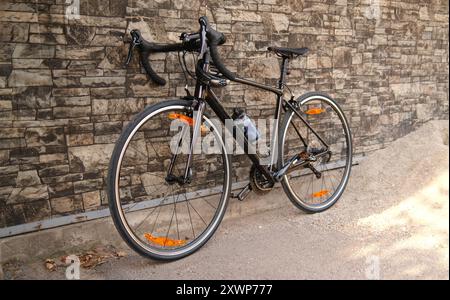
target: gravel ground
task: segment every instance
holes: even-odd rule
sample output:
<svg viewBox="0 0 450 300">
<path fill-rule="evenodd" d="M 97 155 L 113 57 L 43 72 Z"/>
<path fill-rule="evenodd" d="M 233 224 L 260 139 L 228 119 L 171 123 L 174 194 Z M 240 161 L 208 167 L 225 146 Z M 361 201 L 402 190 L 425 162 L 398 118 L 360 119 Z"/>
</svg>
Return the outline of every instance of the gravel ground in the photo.
<svg viewBox="0 0 450 300">
<path fill-rule="evenodd" d="M 91 269 L 81 269 L 81 279 L 367 279 L 449 279 L 449 174 L 448 121 L 431 121 L 416 131 L 392 143 L 385 149 L 372 153 L 358 166 L 354 167 L 349 185 L 341 200 L 331 209 L 320 214 L 308 215 L 300 212 L 294 208 L 279 189 L 264 197 L 279 197 L 287 203 L 283 208 L 244 218 L 230 219 L 224 222 L 209 243 L 195 254 L 179 261 L 168 263 L 159 263 L 142 258 L 125 248 L 125 257 L 112 259 Z M 50 273 L 44 266 L 44 261 L 26 265 L 13 262 L 3 266 L 6 279 L 19 278 L 64 279 L 65 267 L 60 266 Z"/>
</svg>

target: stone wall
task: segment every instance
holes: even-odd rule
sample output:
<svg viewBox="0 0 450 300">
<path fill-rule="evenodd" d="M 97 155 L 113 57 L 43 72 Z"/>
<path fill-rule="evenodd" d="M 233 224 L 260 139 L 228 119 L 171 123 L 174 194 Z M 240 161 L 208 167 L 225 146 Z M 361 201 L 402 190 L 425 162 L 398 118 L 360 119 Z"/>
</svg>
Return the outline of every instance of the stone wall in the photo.
<svg viewBox="0 0 450 300">
<path fill-rule="evenodd" d="M 356 154 L 363 154 L 383 147 L 427 120 L 448 118 L 448 0 L 406 1 L 368 0 L 257 0 L 193 1 L 181 0 L 80 0 L 80 18 L 70 20 L 65 17 L 66 0 L 0 0 L 0 228 L 42 220 L 57 216 L 89 211 L 105 206 L 104 179 L 111 150 L 124 124 L 147 105 L 169 98 L 183 95 L 184 79 L 175 54 L 152 56 L 152 66 L 169 81 L 165 87 L 158 87 L 148 81 L 135 58 L 128 70 L 122 66 L 128 48 L 122 41 L 124 34 L 135 28 L 141 29 L 146 38 L 160 42 L 177 41 L 180 32 L 198 30 L 197 16 L 206 13 L 219 30 L 227 35 L 227 43 L 221 50 L 228 67 L 245 77 L 267 83 L 275 83 L 279 68 L 277 58 L 265 50 L 270 45 L 311 47 L 309 57 L 292 62 L 288 79 L 291 87 L 297 94 L 313 90 L 327 92 L 337 99 L 347 113 L 353 129 Z M 246 106 L 250 115 L 255 118 L 272 114 L 275 96 L 239 85 L 231 85 L 221 92 L 226 107 Z M 249 167 L 243 156 L 235 159 L 237 180 L 244 179 Z M 208 2 L 207 10 L 199 2 Z"/>
</svg>

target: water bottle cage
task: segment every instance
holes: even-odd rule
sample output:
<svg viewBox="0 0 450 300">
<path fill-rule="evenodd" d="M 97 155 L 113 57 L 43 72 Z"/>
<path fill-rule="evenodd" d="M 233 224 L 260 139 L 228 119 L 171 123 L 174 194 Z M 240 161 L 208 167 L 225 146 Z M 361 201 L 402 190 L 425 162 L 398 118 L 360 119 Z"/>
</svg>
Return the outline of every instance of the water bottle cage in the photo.
<svg viewBox="0 0 450 300">
<path fill-rule="evenodd" d="M 229 82 L 229 80 L 221 77 L 215 76 L 211 74 L 204 71 L 201 66 L 201 62 L 200 60 L 196 67 L 196 76 L 199 81 L 204 84 L 215 87 L 222 87 L 226 86 Z"/>
</svg>

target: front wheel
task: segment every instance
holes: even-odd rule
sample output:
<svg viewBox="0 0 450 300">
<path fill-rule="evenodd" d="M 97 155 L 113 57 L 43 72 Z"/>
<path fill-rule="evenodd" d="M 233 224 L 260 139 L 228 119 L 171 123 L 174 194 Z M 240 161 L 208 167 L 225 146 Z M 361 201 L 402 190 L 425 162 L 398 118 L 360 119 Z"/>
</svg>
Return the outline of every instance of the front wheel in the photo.
<svg viewBox="0 0 450 300">
<path fill-rule="evenodd" d="M 282 179 L 281 183 L 288 197 L 295 206 L 307 212 L 312 213 L 324 211 L 336 203 L 344 191 L 349 179 L 352 163 L 352 141 L 350 129 L 346 118 L 341 108 L 332 98 L 325 94 L 313 92 L 300 96 L 293 105 L 295 109 L 288 108 L 280 130 L 278 161 L 279 168 L 296 155 L 300 157 L 298 167 L 293 167 Z"/>
<path fill-rule="evenodd" d="M 205 114 L 202 119 L 200 144 L 193 154 L 190 168 L 186 177 L 186 164 L 191 142 L 193 123 L 191 101 L 175 100 L 161 103 L 148 107 L 131 121 L 121 134 L 114 149 L 110 164 L 108 176 L 108 195 L 111 214 L 115 225 L 122 237 L 132 249 L 144 256 L 159 260 L 172 260 L 181 258 L 194 252 L 204 245 L 217 229 L 225 213 L 231 188 L 230 159 L 221 137 L 221 132 Z"/>
</svg>

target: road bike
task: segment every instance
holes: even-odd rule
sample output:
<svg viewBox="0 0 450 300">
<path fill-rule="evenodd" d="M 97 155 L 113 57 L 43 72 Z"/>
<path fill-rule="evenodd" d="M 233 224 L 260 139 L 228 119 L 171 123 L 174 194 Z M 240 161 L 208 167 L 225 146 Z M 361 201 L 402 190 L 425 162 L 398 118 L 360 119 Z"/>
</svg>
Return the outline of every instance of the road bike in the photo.
<svg viewBox="0 0 450 300">
<path fill-rule="evenodd" d="M 145 40 L 138 30 L 131 30 L 131 40 L 127 60 L 128 65 L 136 48 L 139 52 L 140 62 L 151 80 L 161 86 L 167 82 L 153 70 L 149 60 L 149 54 L 160 52 L 177 52 L 184 72 L 196 79 L 195 92 L 179 99 L 163 101 L 147 107 L 126 125 L 115 146 L 110 162 L 107 180 L 107 190 L 111 214 L 117 230 L 130 247 L 142 255 L 156 260 L 172 260 L 181 258 L 193 253 L 205 244 L 215 232 L 224 216 L 229 199 L 233 196 L 242 201 L 251 191 L 261 194 L 269 192 L 280 182 L 292 204 L 309 213 L 322 212 L 336 203 L 343 193 L 349 179 L 352 163 L 352 139 L 348 122 L 340 106 L 328 95 L 316 92 L 310 92 L 296 98 L 292 95 L 289 100 L 284 98 L 289 60 L 306 55 L 308 48 L 293 48 L 271 47 L 267 49 L 281 58 L 281 70 L 278 83 L 275 87 L 242 78 L 228 69 L 222 62 L 218 48 L 226 42 L 225 35 L 213 29 L 205 17 L 199 17 L 200 28 L 198 32 L 181 34 L 179 43 L 167 44 L 158 44 Z M 274 93 L 276 98 L 270 146 L 262 163 L 263 155 L 256 152 L 254 140 L 250 141 L 246 127 L 220 126 L 236 121 L 224 108 L 212 88 L 226 87 L 232 82 L 242 84 Z M 252 163 L 248 182 L 238 194 L 232 194 L 233 171 L 232 154 L 225 137 L 227 133 L 234 140 L 242 141 L 241 147 Z M 186 62 L 186 53 L 195 54 L 195 71 L 189 71 Z"/>
</svg>

